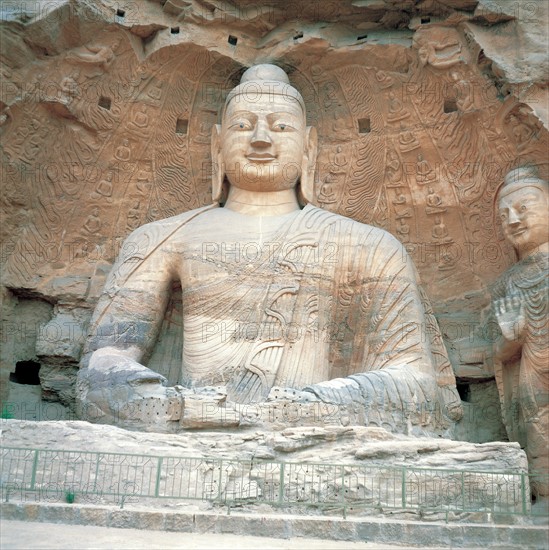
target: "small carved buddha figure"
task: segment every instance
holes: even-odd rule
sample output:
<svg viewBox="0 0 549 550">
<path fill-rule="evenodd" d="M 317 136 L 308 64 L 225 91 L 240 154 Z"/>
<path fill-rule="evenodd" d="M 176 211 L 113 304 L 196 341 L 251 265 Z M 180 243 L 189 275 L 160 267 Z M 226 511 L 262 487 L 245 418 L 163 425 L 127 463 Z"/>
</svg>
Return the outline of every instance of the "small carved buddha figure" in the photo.
<svg viewBox="0 0 549 550">
<path fill-rule="evenodd" d="M 386 176 L 388 180 L 387 187 L 393 187 L 397 188 L 402 186 L 404 184 L 403 180 L 403 176 L 401 164 L 400 160 L 395 150 L 389 149 L 386 160 Z"/>
<path fill-rule="evenodd" d="M 419 142 L 416 138 L 412 132 L 404 127 L 403 123 L 401 123 L 401 132 L 399 136 L 399 140 L 400 148 L 402 152 L 408 152 L 416 149 L 421 146 Z"/>
<path fill-rule="evenodd" d="M 395 198 L 392 202 L 393 204 L 397 205 L 406 204 L 406 198 L 404 194 L 402 193 L 397 193 L 397 195 Z"/>
<path fill-rule="evenodd" d="M 388 95 L 388 107 L 389 105 L 388 121 L 392 122 L 401 120 L 410 116 L 410 114 L 404 107 L 402 103 L 396 96 L 394 92 L 390 92 Z"/>
<path fill-rule="evenodd" d="M 93 234 L 97 232 L 101 227 L 102 223 L 99 217 L 99 207 L 94 207 L 91 213 L 86 220 L 82 228 L 85 233 Z"/>
<path fill-rule="evenodd" d="M 334 173 L 345 173 L 348 168 L 348 163 L 346 155 L 343 151 L 341 146 L 337 146 L 336 151 L 333 156 L 332 161 L 331 171 Z"/>
<path fill-rule="evenodd" d="M 442 218 L 443 217 L 435 217 L 435 224 L 432 230 L 432 235 L 434 239 L 441 240 L 446 240 L 449 234 L 446 226 Z"/>
<path fill-rule="evenodd" d="M 511 440 L 520 442 L 525 448 L 533 476 L 531 486 L 534 495 L 547 501 L 549 494 L 549 298 L 549 183 L 538 177 L 536 170 L 532 167 L 520 167 L 508 173 L 496 196 L 496 206 L 505 237 L 517 252 L 518 262 L 506 271 L 495 284 L 492 291 L 492 303 L 494 315 L 501 330 L 501 338 L 495 343 L 494 366 L 501 401 L 504 423 Z"/>
<path fill-rule="evenodd" d="M 426 207 L 425 209 L 427 214 L 439 214 L 443 213 L 447 211 L 441 198 L 434 190 L 433 188 L 429 187 L 428 192 L 426 199 Z"/>
<path fill-rule="evenodd" d="M 312 206 L 317 147 L 316 129 L 307 126 L 304 101 L 283 70 L 273 65 L 259 65 L 246 70 L 239 85 L 229 92 L 221 114 L 221 124 L 212 126 L 213 205 L 141 226 L 128 237 L 112 270 L 90 324 L 77 385 L 77 408 L 82 417 L 105 423 L 117 423 L 139 429 L 177 430 L 187 411 L 185 404 L 190 395 L 223 394 L 225 405 L 255 403 L 263 407 L 281 399 L 296 401 L 300 407 L 315 401 L 364 410 L 361 423 L 393 426 L 395 431 L 435 433 L 442 420 L 424 411 L 439 408 L 448 423 L 460 417 L 461 409 L 452 370 L 434 317 L 426 307 L 413 264 L 400 242 L 385 231 Z M 176 376 L 169 387 L 165 376 L 146 367 L 165 315 L 174 283 L 181 285 L 182 355 L 174 358 Z M 330 328 L 344 325 L 348 328 L 336 338 L 318 338 Z M 429 337 L 419 328 L 429 325 Z M 401 234 L 410 229 L 401 221 Z M 252 335 L 241 327 L 253 327 Z"/>
<path fill-rule="evenodd" d="M 138 228 L 140 224 L 141 215 L 140 206 L 140 201 L 137 201 L 128 212 L 127 218 L 127 222 L 126 226 L 129 231 L 132 231 Z"/>
<path fill-rule="evenodd" d="M 130 147 L 129 140 L 125 139 L 123 139 L 120 145 L 116 150 L 114 155 L 118 160 L 123 161 L 127 161 L 130 159 L 131 153 Z"/>
<path fill-rule="evenodd" d="M 400 225 L 398 226 L 397 227 L 396 231 L 399 236 L 400 240 L 403 242 L 408 242 L 410 237 L 410 226 L 406 223 L 405 218 L 400 218 L 399 221 Z"/>
<path fill-rule="evenodd" d="M 319 204 L 324 205 L 329 204 L 333 204 L 337 202 L 337 198 L 334 192 L 333 187 L 333 177 L 331 174 L 327 174 L 321 187 L 319 193 L 318 200 Z"/>
<path fill-rule="evenodd" d="M 436 176 L 429 163 L 424 159 L 422 155 L 418 155 L 417 159 L 416 168 L 416 182 L 420 185 L 424 185 L 435 180 Z"/>
<path fill-rule="evenodd" d="M 394 79 L 384 71 L 380 70 L 378 70 L 375 75 L 376 79 L 378 82 L 381 89 L 383 89 L 388 88 L 392 86 L 394 82 Z"/>
<path fill-rule="evenodd" d="M 135 112 L 132 122 L 132 123 L 136 125 L 137 127 L 142 128 L 146 127 L 148 124 L 149 118 L 148 116 L 145 105 L 141 106 L 139 110 Z"/>
<path fill-rule="evenodd" d="M 92 192 L 91 197 L 94 198 L 104 197 L 109 203 L 112 202 L 113 184 L 112 180 L 113 176 L 112 172 L 108 172 L 106 178 L 101 179 L 95 190 Z"/>
<path fill-rule="evenodd" d="M 437 207 L 441 206 L 442 203 L 442 199 L 434 192 L 433 188 L 430 187 L 428 190 L 427 201 L 428 206 L 433 207 Z"/>
</svg>

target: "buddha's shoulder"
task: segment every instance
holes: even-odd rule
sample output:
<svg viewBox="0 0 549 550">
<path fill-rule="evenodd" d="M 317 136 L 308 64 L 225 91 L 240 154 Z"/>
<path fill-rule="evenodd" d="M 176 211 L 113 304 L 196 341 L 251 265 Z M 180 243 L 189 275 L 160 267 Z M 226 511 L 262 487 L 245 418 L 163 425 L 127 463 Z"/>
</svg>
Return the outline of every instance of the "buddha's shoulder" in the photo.
<svg viewBox="0 0 549 550">
<path fill-rule="evenodd" d="M 357 241 L 374 246 L 381 246 L 388 249 L 399 250 L 404 249 L 401 242 L 389 232 L 381 228 L 371 225 L 359 222 L 351 218 L 347 217 L 324 210 L 317 207 L 310 207 L 310 213 L 314 216 L 318 216 L 324 219 L 321 223 L 330 224 L 334 223 L 338 225 L 340 232 L 344 232 L 352 235 L 355 242 Z"/>
<path fill-rule="evenodd" d="M 158 220 L 145 224 L 137 228 L 127 237 L 127 241 L 136 242 L 140 242 L 144 241 L 153 242 L 169 238 L 173 234 L 190 223 L 199 216 L 206 216 L 210 211 L 215 210 L 217 205 L 211 205 L 191 210 L 171 217 Z"/>
</svg>

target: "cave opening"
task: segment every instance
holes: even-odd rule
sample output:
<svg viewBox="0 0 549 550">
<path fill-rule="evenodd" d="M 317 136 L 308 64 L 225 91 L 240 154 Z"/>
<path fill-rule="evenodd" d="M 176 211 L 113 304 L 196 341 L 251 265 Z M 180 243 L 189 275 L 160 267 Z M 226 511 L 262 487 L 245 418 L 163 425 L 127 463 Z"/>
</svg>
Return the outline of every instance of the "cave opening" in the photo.
<svg viewBox="0 0 549 550">
<path fill-rule="evenodd" d="M 41 366 L 38 362 L 30 360 L 26 360 L 24 361 L 18 361 L 15 366 L 15 371 L 10 373 L 10 381 L 20 384 L 29 385 L 40 385 L 39 372 Z"/>
</svg>

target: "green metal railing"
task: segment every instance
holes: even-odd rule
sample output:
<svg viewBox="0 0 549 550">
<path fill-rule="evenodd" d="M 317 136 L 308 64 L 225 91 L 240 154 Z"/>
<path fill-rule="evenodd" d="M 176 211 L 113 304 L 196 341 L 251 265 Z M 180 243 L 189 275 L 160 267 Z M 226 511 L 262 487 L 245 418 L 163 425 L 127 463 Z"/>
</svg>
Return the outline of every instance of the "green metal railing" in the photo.
<svg viewBox="0 0 549 550">
<path fill-rule="evenodd" d="M 530 476 L 523 472 L 458 470 L 454 469 L 406 467 L 388 467 L 354 464 L 303 463 L 257 460 L 238 460 L 215 458 L 156 456 L 114 453 L 12 448 L 3 447 L 0 454 L 0 468 L 2 499 L 61 501 L 71 493 L 81 502 L 103 502 L 113 500 L 120 504 L 146 498 L 208 501 L 228 506 L 260 503 L 283 507 L 300 507 L 309 506 L 347 511 L 353 509 L 403 509 L 413 511 L 463 512 L 487 512 L 528 515 L 532 513 L 530 502 Z"/>
</svg>

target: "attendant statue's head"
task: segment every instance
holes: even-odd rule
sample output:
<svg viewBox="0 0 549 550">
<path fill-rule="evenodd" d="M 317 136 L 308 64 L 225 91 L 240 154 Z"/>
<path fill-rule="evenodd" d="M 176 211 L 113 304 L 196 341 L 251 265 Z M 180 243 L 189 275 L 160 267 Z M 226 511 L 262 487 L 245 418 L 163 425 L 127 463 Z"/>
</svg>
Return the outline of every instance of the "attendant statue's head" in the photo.
<svg viewBox="0 0 549 550">
<path fill-rule="evenodd" d="M 283 191 L 296 189 L 301 204 L 312 201 L 317 148 L 316 129 L 306 126 L 306 112 L 302 96 L 289 82 L 287 74 L 279 67 L 267 63 L 249 68 L 243 75 L 240 84 L 229 92 L 222 113 L 221 125 L 215 125 L 212 132 L 213 200 L 222 203 L 224 194 L 232 187 L 254 193 Z"/>
<path fill-rule="evenodd" d="M 524 258 L 547 246 L 549 241 L 549 186 L 548 182 L 540 178 L 535 167 L 531 166 L 525 166 L 514 169 L 507 174 L 502 185 L 496 195 L 496 205 L 506 238 L 513 246 L 518 254 L 519 258 Z"/>
</svg>

